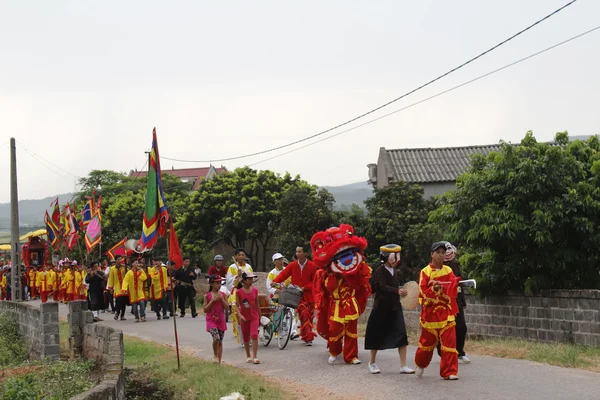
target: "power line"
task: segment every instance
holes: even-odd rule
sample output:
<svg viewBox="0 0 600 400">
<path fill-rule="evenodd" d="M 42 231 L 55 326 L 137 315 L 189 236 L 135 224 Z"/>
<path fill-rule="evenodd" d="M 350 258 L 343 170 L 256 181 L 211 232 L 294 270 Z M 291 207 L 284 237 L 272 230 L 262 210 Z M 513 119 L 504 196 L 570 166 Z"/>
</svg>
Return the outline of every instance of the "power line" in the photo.
<svg viewBox="0 0 600 400">
<path fill-rule="evenodd" d="M 161 158 L 172 161 L 192 163 L 210 163 L 237 160 L 271 152 L 295 145 L 325 134 L 356 121 L 396 102 L 430 85 L 473 62 L 510 41 L 563 10 L 578 0 L 572 0 L 566 4 L 532 24 L 506 39 L 485 51 L 441 75 L 396 98 L 385 103 L 358 116 L 323 131 L 289 143 L 265 150 L 238 156 L 211 160 L 189 160 L 170 158 L 162 156 Z"/>
<path fill-rule="evenodd" d="M 23 147 L 25 150 L 26 151 L 32 155 L 34 155 L 39 158 L 52 165 L 56 168 L 69 175 L 70 175 L 75 178 L 80 178 L 70 172 L 63 169 L 50 161 L 39 155 L 29 150 L 25 147 L 23 145 Z M 21 143 L 20 140 L 19 143 Z"/>
<path fill-rule="evenodd" d="M 331 139 L 345 133 L 372 123 L 420 104 L 453 91 L 457 89 L 506 69 L 558 47 L 600 29 L 600 25 L 561 42 L 525 57 L 475 78 L 426 98 L 386 114 L 350 128 L 335 134 L 297 148 L 271 157 L 248 165 L 251 167 L 294 152 L 324 141 Z"/>
<path fill-rule="evenodd" d="M 71 181 L 71 178 L 69 178 L 59 173 L 50 167 L 40 159 L 38 159 L 35 155 L 25 148 L 23 146 L 23 148 L 25 151 L 27 153 L 35 160 L 44 166 L 52 172 L 62 178 L 67 180 Z"/>
</svg>

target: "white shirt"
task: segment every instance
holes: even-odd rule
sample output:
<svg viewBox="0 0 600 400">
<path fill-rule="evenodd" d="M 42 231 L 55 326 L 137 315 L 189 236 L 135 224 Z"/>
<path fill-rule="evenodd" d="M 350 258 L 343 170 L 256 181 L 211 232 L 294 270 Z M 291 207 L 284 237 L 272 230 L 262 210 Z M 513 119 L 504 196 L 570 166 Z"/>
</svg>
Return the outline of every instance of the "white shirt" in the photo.
<svg viewBox="0 0 600 400">
<path fill-rule="evenodd" d="M 301 264 L 299 260 L 298 259 L 298 264 L 300 268 L 302 274 L 303 270 L 303 268 L 304 268 L 308 260 L 307 258 L 304 263 L 305 264 Z"/>
<path fill-rule="evenodd" d="M 395 273 L 394 268 L 390 267 L 386 265 L 384 265 L 387 271 L 393 276 L 395 275 Z"/>
</svg>

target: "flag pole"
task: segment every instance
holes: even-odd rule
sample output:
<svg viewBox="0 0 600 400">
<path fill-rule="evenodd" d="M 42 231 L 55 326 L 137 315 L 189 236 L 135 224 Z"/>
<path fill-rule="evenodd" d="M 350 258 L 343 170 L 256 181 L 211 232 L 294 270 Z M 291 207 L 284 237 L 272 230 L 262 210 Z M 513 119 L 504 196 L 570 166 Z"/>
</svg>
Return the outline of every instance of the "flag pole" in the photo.
<svg viewBox="0 0 600 400">
<path fill-rule="evenodd" d="M 172 312 L 173 316 L 174 331 L 176 348 L 178 371 L 180 370 L 180 359 L 178 338 L 178 334 L 176 320 L 176 309 L 174 291 L 173 274 L 174 268 L 171 264 L 172 261 L 170 255 L 170 248 L 169 250 L 170 244 L 170 230 L 168 226 L 167 228 L 169 236 L 165 235 L 168 262 L 171 267 L 169 276 L 171 287 Z"/>
</svg>

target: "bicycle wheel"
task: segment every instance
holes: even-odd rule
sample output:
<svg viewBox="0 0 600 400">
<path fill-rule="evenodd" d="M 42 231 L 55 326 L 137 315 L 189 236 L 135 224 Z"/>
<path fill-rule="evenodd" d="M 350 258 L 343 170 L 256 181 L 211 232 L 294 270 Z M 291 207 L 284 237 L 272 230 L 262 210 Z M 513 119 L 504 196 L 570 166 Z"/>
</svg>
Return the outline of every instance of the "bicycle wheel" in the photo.
<svg viewBox="0 0 600 400">
<path fill-rule="evenodd" d="M 289 308 L 285 307 L 283 311 L 282 320 L 278 332 L 278 346 L 280 350 L 283 350 L 287 345 L 291 336 L 292 326 L 294 316 L 293 315 L 293 310 Z"/>
<path fill-rule="evenodd" d="M 269 345 L 273 337 L 274 327 L 274 326 L 273 322 L 270 322 L 270 323 L 263 327 L 263 334 L 264 340 L 263 344 L 266 348 Z"/>
</svg>

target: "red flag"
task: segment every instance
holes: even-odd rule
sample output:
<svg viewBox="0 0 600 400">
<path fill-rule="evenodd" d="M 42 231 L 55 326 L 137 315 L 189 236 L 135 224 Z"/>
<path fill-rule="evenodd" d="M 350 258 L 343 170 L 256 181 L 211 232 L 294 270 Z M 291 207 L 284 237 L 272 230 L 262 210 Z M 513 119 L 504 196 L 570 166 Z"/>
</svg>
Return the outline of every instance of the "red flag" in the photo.
<svg viewBox="0 0 600 400">
<path fill-rule="evenodd" d="M 178 240 L 173 224 L 172 220 L 170 220 L 169 251 L 169 260 L 174 262 L 174 268 L 177 269 L 181 268 L 183 265 L 183 258 L 179 244 Z"/>
</svg>

